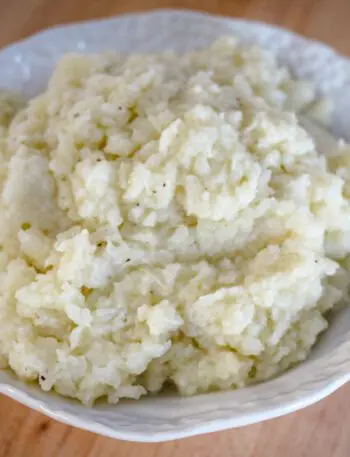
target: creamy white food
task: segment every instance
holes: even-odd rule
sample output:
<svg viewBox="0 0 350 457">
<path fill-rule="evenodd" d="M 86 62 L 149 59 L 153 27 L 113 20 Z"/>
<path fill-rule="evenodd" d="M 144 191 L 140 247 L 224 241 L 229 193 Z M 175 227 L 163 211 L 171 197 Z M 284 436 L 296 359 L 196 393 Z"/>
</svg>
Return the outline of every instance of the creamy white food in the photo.
<svg viewBox="0 0 350 457">
<path fill-rule="evenodd" d="M 45 91 L 23 105 L 5 94 L 0 97 L 0 246 L 0 365 L 13 370 L 22 380 L 38 382 L 43 390 L 53 390 L 88 404 L 103 396 L 111 403 L 159 391 L 166 381 L 174 384 L 181 394 L 189 395 L 211 390 L 237 388 L 273 377 L 306 358 L 319 333 L 327 327 L 326 312 L 346 298 L 350 243 L 350 148 L 344 143 L 324 157 L 316 150 L 314 142 L 297 121 L 300 112 L 325 122 L 330 110 L 326 100 L 318 100 L 311 84 L 294 80 L 287 69 L 278 65 L 272 55 L 256 47 L 241 46 L 231 37 L 214 43 L 210 48 L 180 56 L 169 53 L 154 55 L 67 55 L 59 62 Z"/>
</svg>

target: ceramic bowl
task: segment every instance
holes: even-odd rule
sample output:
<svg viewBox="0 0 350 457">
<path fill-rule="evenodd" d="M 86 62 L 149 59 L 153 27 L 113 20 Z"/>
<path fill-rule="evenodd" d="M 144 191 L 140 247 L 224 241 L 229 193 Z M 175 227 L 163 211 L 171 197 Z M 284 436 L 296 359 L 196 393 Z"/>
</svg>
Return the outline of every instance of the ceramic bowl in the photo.
<svg viewBox="0 0 350 457">
<path fill-rule="evenodd" d="M 170 440 L 249 424 L 283 415 L 311 404 L 330 394 L 350 379 L 350 307 L 332 315 L 329 329 L 324 333 L 306 361 L 276 379 L 254 386 L 235 391 L 206 394 L 184 399 L 171 394 L 143 398 L 139 401 L 123 401 L 116 405 L 99 405 L 89 408 L 23 383 L 7 372 L 0 372 L 0 392 L 57 420 L 104 435 L 120 439 L 146 442 Z M 54 64 L 63 53 L 70 51 L 102 51 L 112 49 L 123 52 L 141 52 L 171 49 L 182 51 L 209 44 L 216 38 L 223 35 L 236 35 L 244 42 L 256 42 L 271 50 L 300 77 L 311 79 L 320 91 L 332 99 L 335 105 L 335 113 L 332 128 L 335 134 L 350 140 L 350 84 L 350 61 L 320 43 L 310 41 L 284 30 L 259 23 L 212 16 L 191 12 L 162 10 L 144 14 L 129 15 L 100 21 L 82 23 L 50 29 L 0 51 L 0 86 L 21 90 L 28 96 L 33 95 L 44 87 Z"/>
</svg>

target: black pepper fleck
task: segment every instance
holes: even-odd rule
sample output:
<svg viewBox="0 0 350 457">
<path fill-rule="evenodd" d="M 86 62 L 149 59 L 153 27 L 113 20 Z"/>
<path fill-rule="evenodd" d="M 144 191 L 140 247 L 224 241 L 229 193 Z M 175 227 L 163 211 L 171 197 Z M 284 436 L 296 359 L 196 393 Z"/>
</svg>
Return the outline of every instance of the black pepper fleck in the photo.
<svg viewBox="0 0 350 457">
<path fill-rule="evenodd" d="M 24 222 L 21 227 L 22 230 L 25 231 L 29 230 L 31 228 L 31 224 L 26 222 Z"/>
<path fill-rule="evenodd" d="M 41 375 L 40 378 L 40 380 L 45 381 L 46 379 L 46 377 Z"/>
<path fill-rule="evenodd" d="M 130 262 L 131 260 L 132 259 L 128 258 L 127 257 L 126 262 Z"/>
</svg>

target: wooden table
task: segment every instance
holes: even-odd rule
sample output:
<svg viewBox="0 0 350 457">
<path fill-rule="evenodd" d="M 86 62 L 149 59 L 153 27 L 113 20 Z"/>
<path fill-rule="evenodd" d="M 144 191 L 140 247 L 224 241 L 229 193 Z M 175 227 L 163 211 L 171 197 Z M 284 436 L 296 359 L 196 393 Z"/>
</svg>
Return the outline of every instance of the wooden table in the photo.
<svg viewBox="0 0 350 457">
<path fill-rule="evenodd" d="M 347 385 L 327 399 L 303 411 L 292 414 L 286 417 L 244 428 L 187 439 L 181 441 L 158 444 L 135 444 L 111 440 L 58 423 L 26 408 L 5 397 L 0 397 L 0 457 L 198 457 L 282 457 L 340 457 L 350 457 L 350 385 Z M 0 46 L 24 37 L 42 28 L 60 23 L 113 15 L 123 12 L 150 9 L 160 7 L 201 9 L 209 12 L 261 20 L 288 27 L 304 35 L 327 42 L 345 54 L 350 55 L 350 29 L 348 23 L 350 15 L 350 0 L 163 0 L 0 0 Z"/>
</svg>

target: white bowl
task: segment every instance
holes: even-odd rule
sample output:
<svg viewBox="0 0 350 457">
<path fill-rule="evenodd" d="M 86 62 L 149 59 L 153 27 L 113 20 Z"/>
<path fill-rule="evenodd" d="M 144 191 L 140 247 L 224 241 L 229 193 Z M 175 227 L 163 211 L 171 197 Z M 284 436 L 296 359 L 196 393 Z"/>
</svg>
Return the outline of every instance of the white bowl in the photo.
<svg viewBox="0 0 350 457">
<path fill-rule="evenodd" d="M 234 391 L 207 394 L 188 398 L 181 398 L 171 395 L 144 398 L 138 402 L 124 401 L 116 406 L 100 405 L 90 408 L 24 384 L 9 373 L 0 371 L 0 392 L 28 406 L 60 421 L 110 437 L 136 441 L 162 441 L 245 425 L 286 414 L 311 404 L 328 395 L 350 379 L 350 308 L 332 315 L 330 328 L 325 332 L 307 360 L 294 369 L 275 379 L 256 386 Z M 334 100 L 336 109 L 333 125 L 333 132 L 350 140 L 350 85 L 350 61 L 321 44 L 309 41 L 287 31 L 263 24 L 180 11 L 157 11 L 151 13 L 131 15 L 101 21 L 82 23 L 51 29 L 11 46 L 0 52 L 0 85 L 21 90 L 28 95 L 33 95 L 45 85 L 54 64 L 62 53 L 74 50 L 99 51 L 110 49 L 124 52 L 137 51 L 157 51 L 169 48 L 182 51 L 208 44 L 221 35 L 235 34 L 244 41 L 257 42 L 276 53 L 281 60 L 292 68 L 298 76 L 313 80 L 320 91 Z"/>
</svg>

